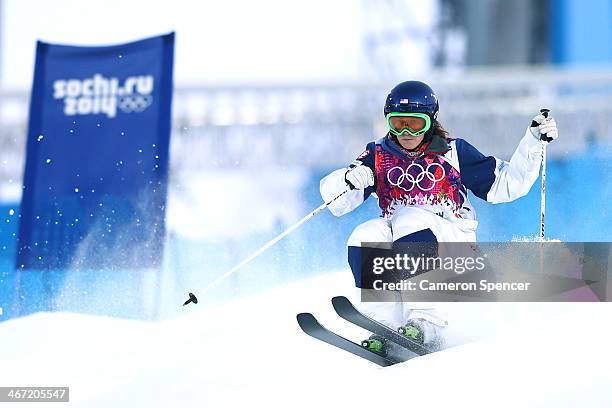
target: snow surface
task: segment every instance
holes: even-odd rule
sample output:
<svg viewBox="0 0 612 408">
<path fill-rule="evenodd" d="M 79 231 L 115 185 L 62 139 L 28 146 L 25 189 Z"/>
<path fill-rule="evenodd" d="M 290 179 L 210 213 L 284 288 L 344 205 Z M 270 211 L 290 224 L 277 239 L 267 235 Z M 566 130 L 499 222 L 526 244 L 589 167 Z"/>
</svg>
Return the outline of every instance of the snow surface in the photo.
<svg viewBox="0 0 612 408">
<path fill-rule="evenodd" d="M 182 317 L 159 322 L 147 322 L 65 313 L 42 313 L 0 323 L 0 384 L 20 386 L 70 386 L 71 407 L 229 407 L 260 406 L 305 407 L 322 406 L 378 407 L 397 405 L 428 407 L 572 407 L 577 406 L 600 407 L 612 405 L 610 392 L 612 353 L 609 343 L 612 338 L 611 307 L 608 303 L 493 304 L 489 303 L 453 303 L 447 305 L 453 327 L 449 333 L 451 347 L 440 352 L 383 369 L 303 334 L 294 319 L 299 311 L 313 311 L 323 324 L 356 341 L 366 337 L 366 332 L 343 321 L 333 313 L 329 299 L 350 286 L 350 273 L 327 274 L 214 308 L 202 309 L 196 305 L 182 306 Z"/>
</svg>

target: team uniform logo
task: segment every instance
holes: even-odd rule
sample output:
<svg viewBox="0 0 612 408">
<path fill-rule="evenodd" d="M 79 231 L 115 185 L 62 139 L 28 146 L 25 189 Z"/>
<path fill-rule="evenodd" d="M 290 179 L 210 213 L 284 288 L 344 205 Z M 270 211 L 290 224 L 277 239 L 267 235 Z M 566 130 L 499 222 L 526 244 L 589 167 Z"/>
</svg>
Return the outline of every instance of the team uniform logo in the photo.
<svg viewBox="0 0 612 408">
<path fill-rule="evenodd" d="M 425 207 L 436 214 L 443 213 L 444 218 L 451 214 L 455 217 L 463 201 L 461 194 L 462 185 L 459 171 L 442 156 L 435 153 L 430 153 L 416 159 L 398 155 L 386 150 L 379 143 L 375 151 L 375 167 L 377 179 L 376 192 L 383 217 L 390 217 L 399 207 L 408 206 Z"/>
<path fill-rule="evenodd" d="M 152 75 L 129 76 L 122 81 L 116 77 L 106 78 L 100 74 L 94 74 L 92 78 L 80 79 L 58 79 L 53 82 L 53 98 L 64 100 L 64 114 L 68 116 L 98 114 L 104 114 L 109 118 L 115 118 L 118 110 L 127 113 L 142 112 L 152 104 L 153 100 L 154 79 Z"/>
<path fill-rule="evenodd" d="M 433 189 L 438 182 L 442 181 L 447 176 L 444 167 L 440 164 L 435 162 L 431 163 L 425 168 L 420 164 L 413 161 L 405 170 L 401 167 L 397 166 L 388 170 L 386 177 L 390 184 L 409 192 L 416 186 L 422 191 L 429 191 Z M 441 170 L 436 173 L 436 167 Z"/>
</svg>

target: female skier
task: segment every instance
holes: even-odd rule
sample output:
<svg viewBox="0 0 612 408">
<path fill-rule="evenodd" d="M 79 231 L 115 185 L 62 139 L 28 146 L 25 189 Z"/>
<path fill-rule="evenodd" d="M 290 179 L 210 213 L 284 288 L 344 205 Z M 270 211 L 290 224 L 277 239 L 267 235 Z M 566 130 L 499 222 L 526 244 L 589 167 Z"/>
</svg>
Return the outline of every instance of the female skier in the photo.
<svg viewBox="0 0 612 408">
<path fill-rule="evenodd" d="M 557 138 L 558 134 L 555 120 L 542 114 L 535 116 L 509 162 L 490 156 L 485 156 L 465 140 L 451 137 L 437 119 L 439 105 L 435 93 L 427 84 L 417 81 L 408 81 L 399 84 L 391 90 L 385 102 L 384 114 L 388 128 L 386 136 L 367 144 L 364 152 L 347 168 L 338 169 L 321 180 L 320 191 L 324 200 L 328 201 L 351 188 L 327 207 L 336 216 L 341 216 L 353 210 L 373 194 L 377 197 L 383 215 L 357 226 L 348 239 L 348 261 L 358 288 L 362 288 L 361 245 L 367 242 L 399 243 L 406 242 L 434 243 L 443 242 L 475 242 L 477 222 L 474 210 L 467 197 L 468 188 L 476 196 L 491 203 L 509 202 L 527 194 L 539 175 L 543 145 Z M 360 309 L 375 319 L 434 349 L 443 348 L 443 328 L 448 324 L 442 312 L 431 304 L 403 302 L 401 292 L 397 292 L 394 302 L 361 303 Z M 373 336 L 363 344 L 378 352 L 386 353 L 384 339 Z"/>
</svg>

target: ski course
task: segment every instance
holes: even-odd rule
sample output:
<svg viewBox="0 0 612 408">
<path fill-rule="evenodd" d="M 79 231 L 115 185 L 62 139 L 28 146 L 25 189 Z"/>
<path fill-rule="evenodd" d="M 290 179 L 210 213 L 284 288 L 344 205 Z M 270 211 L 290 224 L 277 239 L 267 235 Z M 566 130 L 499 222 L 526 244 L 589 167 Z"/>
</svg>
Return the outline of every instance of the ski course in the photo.
<svg viewBox="0 0 612 408">
<path fill-rule="evenodd" d="M 70 386 L 71 406 L 81 407 L 134 406 L 161 407 L 217 407 L 260 406 L 287 407 L 352 406 L 387 406 L 400 403 L 431 407 L 525 407 L 611 406 L 612 402 L 608 389 L 612 381 L 610 370 L 612 329 L 609 316 L 612 309 L 608 303 L 540 304 L 452 304 L 450 310 L 449 348 L 388 367 L 383 368 L 305 335 L 294 318 L 298 312 L 313 312 L 324 326 L 356 342 L 368 336 L 366 331 L 338 318 L 329 300 L 336 295 L 355 296 L 350 287 L 350 274 L 339 272 L 326 274 L 212 308 L 189 307 L 179 318 L 157 322 L 145 322 L 68 313 L 42 313 L 0 323 L 1 350 L 0 384 L 7 386 Z"/>
</svg>

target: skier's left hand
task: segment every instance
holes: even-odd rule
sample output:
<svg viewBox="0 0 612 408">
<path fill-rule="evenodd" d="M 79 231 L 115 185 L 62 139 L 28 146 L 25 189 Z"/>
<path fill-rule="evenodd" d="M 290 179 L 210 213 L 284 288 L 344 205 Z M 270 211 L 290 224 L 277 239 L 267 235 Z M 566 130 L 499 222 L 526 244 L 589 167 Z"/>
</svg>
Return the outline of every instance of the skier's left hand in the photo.
<svg viewBox="0 0 612 408">
<path fill-rule="evenodd" d="M 533 118 L 532 125 L 537 123 L 537 126 L 531 126 L 530 130 L 532 134 L 535 138 L 544 142 L 548 143 L 558 138 L 558 131 L 556 123 L 554 118 L 550 115 L 546 116 L 539 114 Z"/>
</svg>

